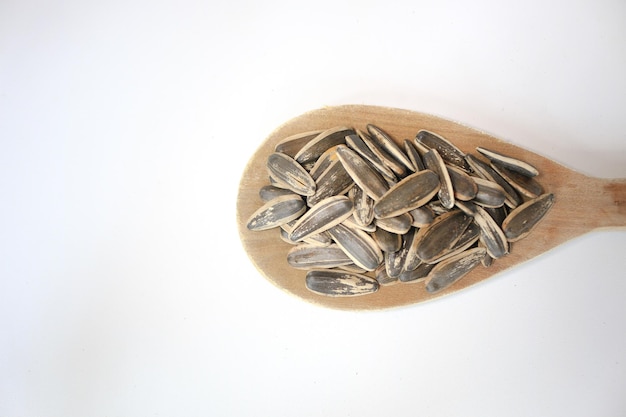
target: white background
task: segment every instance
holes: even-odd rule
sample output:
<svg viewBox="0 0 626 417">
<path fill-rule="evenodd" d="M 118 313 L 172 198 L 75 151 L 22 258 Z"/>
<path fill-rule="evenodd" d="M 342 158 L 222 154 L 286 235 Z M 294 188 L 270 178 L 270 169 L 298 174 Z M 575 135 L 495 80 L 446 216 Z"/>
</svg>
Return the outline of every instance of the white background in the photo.
<svg viewBox="0 0 626 417">
<path fill-rule="evenodd" d="M 4 0 L 0 4 L 0 416 L 626 416 L 626 232 L 598 231 L 575 240 L 527 264 L 466 291 L 423 305 L 372 313 L 333 311 L 304 303 L 275 288 L 254 269 L 240 245 L 235 222 L 235 200 L 240 177 L 248 158 L 275 127 L 299 114 L 322 106 L 353 103 L 392 106 L 431 113 L 466 123 L 597 177 L 626 177 L 626 4 L 622 1 L 353 1 L 273 2 L 157 0 L 67 1 Z"/>
</svg>

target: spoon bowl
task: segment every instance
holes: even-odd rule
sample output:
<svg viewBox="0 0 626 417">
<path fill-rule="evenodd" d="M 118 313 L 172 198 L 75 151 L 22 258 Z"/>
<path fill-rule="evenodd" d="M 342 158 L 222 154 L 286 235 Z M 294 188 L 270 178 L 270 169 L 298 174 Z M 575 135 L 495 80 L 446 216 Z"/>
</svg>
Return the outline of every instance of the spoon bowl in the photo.
<svg viewBox="0 0 626 417">
<path fill-rule="evenodd" d="M 318 109 L 295 117 L 276 129 L 259 147 L 246 166 L 241 179 L 237 200 L 237 220 L 241 241 L 250 259 L 263 276 L 279 288 L 308 302 L 331 308 L 349 310 L 376 310 L 420 303 L 448 295 L 474 285 L 517 265 L 532 259 L 571 239 L 596 229 L 626 227 L 626 179 L 604 179 L 587 176 L 540 155 L 459 123 L 428 114 L 393 108 L 359 105 L 345 105 Z M 555 204 L 528 237 L 512 243 L 510 253 L 487 267 L 479 266 L 451 286 L 435 294 L 428 293 L 423 282 L 382 286 L 376 293 L 354 297 L 330 297 L 311 292 L 305 285 L 306 271 L 293 268 L 287 262 L 287 253 L 292 246 L 280 240 L 278 230 L 251 231 L 246 228 L 247 220 L 263 203 L 259 196 L 260 187 L 269 184 L 265 163 L 276 144 L 286 137 L 302 132 L 326 129 L 337 126 L 349 126 L 364 130 L 367 124 L 373 124 L 383 129 L 401 146 L 404 139 L 413 139 L 420 128 L 433 131 L 448 139 L 465 153 L 475 153 L 475 147 L 481 147 L 528 162 L 541 172 L 537 178 L 546 192 L 555 194 Z"/>
</svg>

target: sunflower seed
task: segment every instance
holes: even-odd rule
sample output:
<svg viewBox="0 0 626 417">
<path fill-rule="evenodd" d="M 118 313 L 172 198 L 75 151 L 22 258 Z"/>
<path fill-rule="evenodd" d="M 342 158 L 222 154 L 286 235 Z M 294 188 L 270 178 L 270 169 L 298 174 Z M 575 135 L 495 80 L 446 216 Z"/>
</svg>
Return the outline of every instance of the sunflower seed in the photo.
<svg viewBox="0 0 626 417">
<path fill-rule="evenodd" d="M 472 201 L 484 207 L 496 208 L 503 206 L 506 199 L 506 195 L 503 188 L 495 182 L 481 178 L 475 178 L 475 182 L 477 186 L 477 193 Z"/>
<path fill-rule="evenodd" d="M 303 146 L 300 150 L 294 157 L 295 160 L 302 165 L 313 164 L 324 152 L 330 148 L 340 144 L 344 144 L 346 136 L 355 133 L 353 129 L 341 126 L 339 127 L 335 127 L 324 131 Z"/>
<path fill-rule="evenodd" d="M 384 263 L 387 275 L 392 278 L 397 278 L 401 274 L 403 267 L 406 251 L 402 250 L 394 252 L 384 252 Z"/>
<path fill-rule="evenodd" d="M 373 199 L 378 200 L 389 188 L 387 184 L 380 174 L 375 170 L 355 152 L 346 146 L 339 146 L 337 149 L 337 154 L 345 169 L 350 175 L 355 183 Z"/>
<path fill-rule="evenodd" d="M 448 250 L 454 246 L 471 222 L 472 218 L 459 210 L 454 210 L 437 217 L 431 224 L 424 228 L 420 229 L 415 238 L 417 241 L 416 254 L 424 263 L 429 263 L 445 254 Z"/>
<path fill-rule="evenodd" d="M 336 270 L 313 270 L 306 273 L 305 283 L 306 287 L 311 291 L 322 295 L 340 297 L 358 296 L 373 293 L 377 291 L 379 287 L 378 283 L 375 279 L 365 275 Z"/>
<path fill-rule="evenodd" d="M 411 271 L 417 268 L 422 262 L 417 253 L 417 248 L 419 241 L 417 237 L 418 229 L 413 228 L 403 236 L 403 248 L 406 252 L 406 255 L 404 257 L 403 271 Z"/>
<path fill-rule="evenodd" d="M 407 173 L 407 168 L 386 151 L 378 142 L 377 140 L 373 138 L 369 135 L 359 131 L 357 133 L 368 147 L 372 153 L 399 177 L 403 177 Z"/>
<path fill-rule="evenodd" d="M 281 225 L 299 217 L 307 210 L 304 202 L 300 196 L 292 194 L 274 198 L 255 211 L 249 218 L 247 224 L 247 229 L 256 231 L 270 229 Z"/>
<path fill-rule="evenodd" d="M 443 160 L 452 165 L 459 167 L 465 171 L 469 171 L 469 166 L 465 159 L 465 154 L 458 148 L 446 139 L 441 136 L 426 130 L 422 130 L 417 133 L 415 140 L 416 142 L 421 144 L 430 149 L 436 149 Z"/>
<path fill-rule="evenodd" d="M 259 196 L 265 203 L 277 197 L 285 195 L 296 195 L 290 190 L 284 188 L 280 188 L 272 185 L 267 185 L 262 187 L 259 191 Z"/>
<path fill-rule="evenodd" d="M 379 284 L 384 286 L 393 284 L 398 282 L 398 281 L 397 277 L 390 277 L 387 273 L 386 268 L 384 263 L 382 263 L 375 269 L 374 274 L 376 280 Z"/>
<path fill-rule="evenodd" d="M 502 227 L 505 235 L 509 242 L 514 242 L 527 236 L 547 213 L 555 202 L 555 196 L 551 193 L 547 193 L 528 201 L 514 209 L 503 222 Z"/>
<path fill-rule="evenodd" d="M 479 265 L 486 252 L 484 248 L 473 248 L 460 253 L 439 263 L 431 270 L 426 279 L 426 290 L 430 293 L 436 293 L 447 288 L 459 280 L 472 270 Z"/>
<path fill-rule="evenodd" d="M 383 229 L 377 227 L 372 236 L 374 240 L 383 252 L 393 252 L 397 251 L 401 248 L 402 244 L 402 236 L 398 234 L 389 232 Z"/>
<path fill-rule="evenodd" d="M 431 261 L 430 264 L 436 264 L 457 254 L 464 251 L 472 246 L 479 241 L 480 229 L 478 225 L 474 222 L 471 222 L 463 233 L 454 245 L 447 250 L 442 253 L 440 257 Z"/>
<path fill-rule="evenodd" d="M 426 204 L 439 191 L 440 185 L 439 178 L 433 171 L 426 169 L 410 175 L 406 177 L 388 190 L 374 205 L 374 216 L 377 218 L 383 218 L 396 216 Z"/>
<path fill-rule="evenodd" d="M 281 238 L 288 243 L 293 244 L 297 244 L 303 242 L 316 246 L 323 247 L 329 246 L 333 242 L 327 232 L 322 232 L 310 235 L 306 238 L 297 241 L 291 240 L 291 233 L 295 224 L 298 222 L 298 218 L 287 223 L 280 225 L 281 231 Z"/>
<path fill-rule="evenodd" d="M 414 283 L 423 282 L 431 271 L 435 266 L 435 264 L 430 264 L 422 263 L 416 268 L 412 270 L 406 270 L 402 271 L 398 277 L 398 281 L 405 283 Z"/>
<path fill-rule="evenodd" d="M 295 241 L 301 240 L 313 235 L 329 229 L 335 225 L 340 223 L 351 215 L 353 210 L 353 205 L 351 201 L 347 196 L 340 195 L 338 196 L 328 197 L 309 209 L 294 225 L 290 238 Z"/>
<path fill-rule="evenodd" d="M 476 195 L 478 191 L 478 187 L 475 183 L 474 178 L 461 169 L 455 166 L 448 165 L 446 166 L 454 192 L 455 199 L 466 201 L 473 199 Z"/>
<path fill-rule="evenodd" d="M 409 213 L 413 219 L 412 226 L 417 227 L 424 227 L 431 223 L 434 219 L 435 215 L 432 209 L 428 206 L 423 206 L 412 210 Z"/>
<path fill-rule="evenodd" d="M 391 181 L 395 181 L 396 177 L 393 171 L 385 165 L 381 159 L 373 153 L 365 142 L 363 137 L 369 138 L 361 131 L 356 129 L 356 135 L 350 135 L 346 137 L 346 145 L 353 150 L 372 165 L 374 169 L 378 171 L 387 182 Z"/>
<path fill-rule="evenodd" d="M 312 131 L 295 134 L 285 138 L 278 142 L 275 147 L 274 151 L 283 153 L 288 155 L 293 158 L 302 147 L 307 143 L 319 135 L 324 130 L 315 130 L 317 131 Z"/>
<path fill-rule="evenodd" d="M 486 249 L 488 254 L 495 259 L 501 258 L 508 253 L 509 247 L 506 237 L 502 229 L 490 215 L 480 206 L 470 202 L 457 202 L 457 206 L 463 211 L 474 217 L 474 221 L 481 229 L 480 241 L 484 243 Z"/>
<path fill-rule="evenodd" d="M 325 198 L 346 193 L 354 184 L 352 178 L 345 169 L 343 165 L 339 160 L 334 160 L 328 167 L 319 177 L 316 181 L 315 193 L 307 198 L 307 204 L 309 207 L 313 206 Z"/>
<path fill-rule="evenodd" d="M 422 158 L 418 151 L 416 147 L 411 140 L 405 138 L 404 145 L 405 151 L 411 162 L 416 172 L 425 169 L 424 162 L 423 164 Z"/>
<path fill-rule="evenodd" d="M 362 188 L 355 184 L 350 191 L 349 195 L 353 202 L 355 211 L 354 210 L 354 215 L 356 222 L 363 226 L 372 224 L 374 217 L 374 213 L 373 209 L 374 205 L 374 200 L 362 190 Z"/>
<path fill-rule="evenodd" d="M 373 239 L 365 232 L 357 229 L 353 229 L 341 224 L 337 224 L 327 231 L 342 250 L 348 255 L 356 265 L 363 268 L 368 271 L 373 271 L 383 260 L 383 253 Z"/>
<path fill-rule="evenodd" d="M 322 173 L 327 170 L 327 169 L 333 162 L 338 160 L 336 153 L 337 146 L 333 146 L 325 151 L 315 162 L 309 171 L 309 173 L 314 180 L 317 180 Z"/>
<path fill-rule="evenodd" d="M 411 171 L 415 172 L 415 168 L 409 158 L 400 148 L 396 143 L 388 134 L 378 127 L 372 124 L 366 126 L 369 133 L 387 153 L 406 168 Z"/>
<path fill-rule="evenodd" d="M 365 225 L 360 224 L 356 219 L 355 217 L 355 213 L 353 212 L 351 216 L 344 220 L 342 223 L 351 228 L 359 229 L 368 233 L 372 233 L 376 230 L 376 226 L 373 222 L 369 224 Z"/>
<path fill-rule="evenodd" d="M 423 158 L 426 168 L 434 172 L 439 177 L 440 187 L 438 192 L 438 196 L 441 203 L 445 208 L 450 209 L 454 206 L 454 192 L 448 171 L 441 157 L 436 149 L 431 149 L 425 154 Z"/>
<path fill-rule="evenodd" d="M 408 213 L 404 213 L 397 216 L 379 219 L 375 219 L 375 224 L 376 226 L 393 233 L 401 234 L 401 235 L 406 233 L 410 230 L 413 220 Z"/>
<path fill-rule="evenodd" d="M 517 191 L 524 196 L 532 199 L 537 197 L 543 193 L 543 187 L 536 181 L 534 177 L 530 177 L 520 173 L 492 163 L 491 167 L 499 174 Z"/>
<path fill-rule="evenodd" d="M 531 165 L 525 162 L 518 159 L 507 156 L 497 152 L 480 147 L 477 147 L 476 150 L 487 158 L 494 163 L 529 177 L 533 177 L 539 174 L 537 169 Z"/>
<path fill-rule="evenodd" d="M 324 268 L 331 268 L 351 264 L 352 260 L 346 255 L 344 251 L 335 244 L 332 244 L 326 247 L 320 247 L 311 245 L 304 243 L 299 243 L 287 252 L 287 260 L 290 266 L 299 269 Z"/>
<path fill-rule="evenodd" d="M 523 202 L 519 195 L 511 185 L 487 164 L 470 154 L 466 154 L 466 160 L 471 168 L 479 177 L 496 183 L 502 187 L 505 193 L 506 198 L 505 202 L 509 207 L 514 208 Z"/>
<path fill-rule="evenodd" d="M 281 182 L 285 184 L 293 191 L 298 194 L 306 196 L 313 195 L 316 189 L 315 182 L 308 172 L 298 163 L 292 158 L 285 154 L 279 152 L 275 152 L 268 157 L 266 166 L 271 176 Z"/>
</svg>

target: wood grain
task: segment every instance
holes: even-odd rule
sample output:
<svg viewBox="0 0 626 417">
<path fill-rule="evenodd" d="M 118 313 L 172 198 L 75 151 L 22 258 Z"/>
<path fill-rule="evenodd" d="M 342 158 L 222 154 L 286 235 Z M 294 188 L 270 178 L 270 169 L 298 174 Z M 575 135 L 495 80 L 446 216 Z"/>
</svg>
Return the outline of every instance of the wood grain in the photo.
<svg viewBox="0 0 626 417">
<path fill-rule="evenodd" d="M 241 178 L 237 201 L 237 219 L 241 241 L 250 259 L 263 276 L 279 288 L 308 302 L 332 308 L 352 310 L 369 310 L 389 308 L 423 302 L 444 296 L 476 284 L 519 264 L 529 260 L 569 240 L 596 229 L 626 227 L 626 179 L 603 179 L 586 176 L 535 153 L 458 123 L 434 116 L 402 109 L 359 105 L 346 105 L 318 109 L 299 116 L 278 127 L 260 146 L 247 165 Z M 305 287 L 305 271 L 294 269 L 287 264 L 286 256 L 291 246 L 280 239 L 278 230 L 255 232 L 247 230 L 246 223 L 249 216 L 263 204 L 258 194 L 260 187 L 268 184 L 265 162 L 267 157 L 281 139 L 298 133 L 341 126 L 349 126 L 365 130 L 369 122 L 387 131 L 400 146 L 407 139 L 413 139 L 420 128 L 430 130 L 448 139 L 465 152 L 476 154 L 475 147 L 480 146 L 529 162 L 539 170 L 540 174 L 537 178 L 546 192 L 555 193 L 556 201 L 552 209 L 527 238 L 511 244 L 511 253 L 487 268 L 480 266 L 449 288 L 434 295 L 426 292 L 423 283 L 383 286 L 377 293 L 351 298 L 336 298 L 315 294 Z"/>
</svg>

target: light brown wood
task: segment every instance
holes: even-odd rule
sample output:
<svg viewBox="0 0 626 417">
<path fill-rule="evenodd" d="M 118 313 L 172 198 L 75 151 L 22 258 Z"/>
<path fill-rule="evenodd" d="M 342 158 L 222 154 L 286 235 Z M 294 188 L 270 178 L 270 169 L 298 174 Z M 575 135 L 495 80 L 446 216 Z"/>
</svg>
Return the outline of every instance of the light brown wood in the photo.
<svg viewBox="0 0 626 417">
<path fill-rule="evenodd" d="M 444 296 L 474 285 L 521 263 L 529 260 L 571 239 L 596 229 L 605 228 L 626 227 L 626 179 L 603 179 L 590 177 L 567 168 L 549 159 L 469 127 L 431 115 L 405 110 L 374 106 L 346 105 L 315 110 L 294 118 L 278 128 L 262 143 L 245 168 L 241 181 L 237 201 L 237 219 L 241 241 L 250 259 L 263 276 L 279 288 L 308 302 L 332 308 L 352 310 L 371 310 L 395 307 L 423 302 Z M 537 168 L 540 174 L 537 178 L 546 192 L 553 192 L 557 200 L 551 210 L 528 237 L 512 244 L 510 254 L 496 261 L 488 268 L 480 266 L 447 289 L 434 295 L 426 292 L 423 283 L 407 284 L 400 283 L 382 287 L 375 294 L 346 298 L 336 298 L 315 294 L 305 287 L 305 271 L 294 269 L 287 264 L 286 255 L 291 246 L 281 240 L 277 230 L 253 232 L 246 229 L 247 218 L 263 203 L 258 194 L 260 188 L 268 183 L 265 165 L 267 157 L 281 139 L 297 133 L 340 126 L 350 126 L 364 130 L 368 122 L 386 130 L 401 146 L 404 139 L 413 139 L 419 129 L 428 129 L 448 139 L 465 152 L 476 154 L 475 148 L 479 146 L 527 161 Z"/>
</svg>

